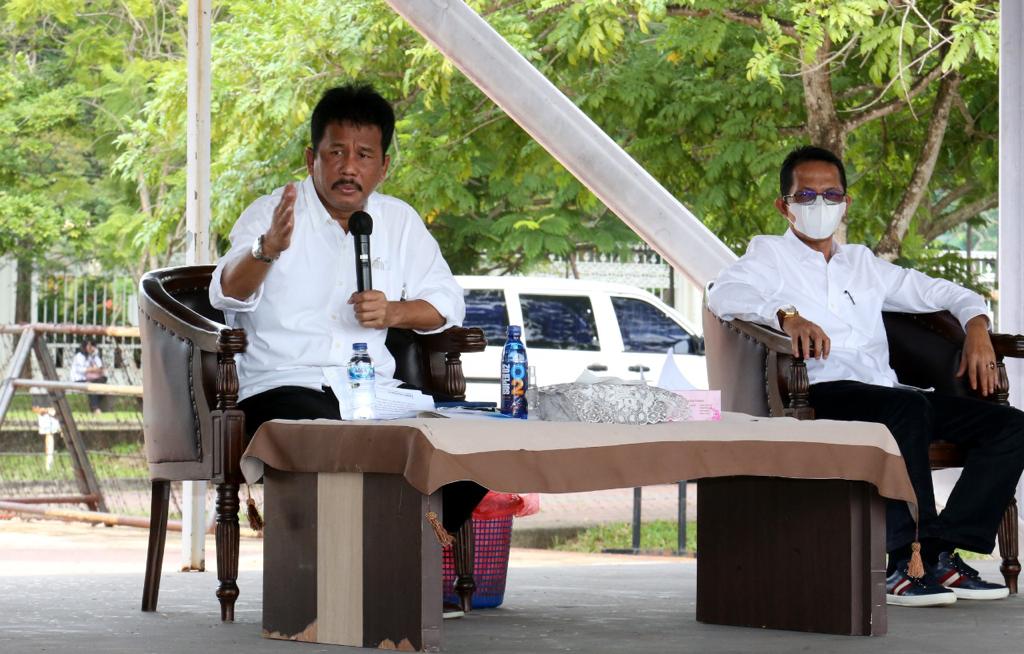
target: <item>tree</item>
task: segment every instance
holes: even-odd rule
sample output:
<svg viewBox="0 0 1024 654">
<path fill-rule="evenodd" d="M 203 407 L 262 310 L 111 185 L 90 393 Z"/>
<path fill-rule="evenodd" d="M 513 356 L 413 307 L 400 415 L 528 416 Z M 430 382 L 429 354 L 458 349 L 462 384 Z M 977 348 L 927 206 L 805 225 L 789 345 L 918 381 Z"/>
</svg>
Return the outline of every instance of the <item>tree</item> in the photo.
<svg viewBox="0 0 1024 654">
<path fill-rule="evenodd" d="M 798 136 L 844 156 L 852 169 L 861 220 L 849 227 L 854 240 L 874 242 L 876 253 L 890 260 L 899 257 L 908 238 L 919 247 L 996 205 L 997 76 L 998 2 L 982 0 L 918 0 L 914 2 L 889 2 L 885 0 L 811 0 L 792 2 L 695 0 L 667 5 L 667 13 L 701 25 L 726 23 L 746 30 L 755 38 L 745 70 L 751 82 L 769 84 L 781 94 L 802 100 L 788 103 L 794 119 L 779 135 Z"/>
<path fill-rule="evenodd" d="M 964 221 L 977 221 L 995 201 L 996 2 L 989 0 L 891 2 L 884 0 L 526 0 L 514 3 L 478 0 L 471 3 L 492 25 L 728 244 L 739 252 L 753 234 L 781 231 L 784 223 L 772 210 L 779 162 L 790 147 L 809 141 L 830 146 L 848 161 L 855 203 L 848 229 L 849 239 L 874 244 L 880 253 L 928 267 L 934 238 Z M 553 252 L 570 256 L 580 248 L 619 251 L 637 242 L 636 236 L 380 0 L 279 0 L 224 0 L 217 5 L 213 30 L 213 227 L 220 240 L 252 199 L 303 175 L 309 112 L 324 88 L 352 80 L 371 82 L 396 105 L 399 121 L 392 171 L 381 190 L 405 198 L 422 213 L 456 271 L 526 271 Z M 130 2 L 69 0 L 46 4 L 9 0 L 6 6 L 8 39 L 35 40 L 50 51 L 68 84 L 77 84 L 80 129 L 92 129 L 89 153 L 104 181 L 103 205 L 88 209 L 99 238 L 118 243 L 119 266 L 164 264 L 183 247 L 185 114 L 184 18 L 170 2 Z"/>
<path fill-rule="evenodd" d="M 182 21 L 175 11 L 176 3 L 102 0 L 87 3 L 77 0 L 44 3 L 10 0 L 0 7 L 0 51 L 4 63 L 0 110 L 0 228 L 0 255 L 12 253 L 18 262 L 16 321 L 29 321 L 32 271 L 66 267 L 73 262 L 103 262 L 113 269 L 126 268 L 137 275 L 144 267 L 131 248 L 120 247 L 133 233 L 118 226 L 133 223 L 149 244 L 154 240 L 139 226 L 160 224 L 146 219 L 154 206 L 144 179 L 125 181 L 112 174 L 119 136 L 126 132 L 149 91 L 150 83 L 161 76 L 164 57 L 180 50 Z"/>
</svg>

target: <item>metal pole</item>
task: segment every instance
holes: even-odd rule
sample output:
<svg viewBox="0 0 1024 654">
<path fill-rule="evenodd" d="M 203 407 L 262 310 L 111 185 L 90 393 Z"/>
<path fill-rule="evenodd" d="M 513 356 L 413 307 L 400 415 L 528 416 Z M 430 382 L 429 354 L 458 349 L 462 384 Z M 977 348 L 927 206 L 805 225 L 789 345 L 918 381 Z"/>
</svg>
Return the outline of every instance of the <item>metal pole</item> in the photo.
<svg viewBox="0 0 1024 654">
<path fill-rule="evenodd" d="M 688 555 L 687 544 L 687 481 L 683 480 L 678 483 L 678 507 L 677 518 L 678 530 L 677 555 Z"/>
<path fill-rule="evenodd" d="M 75 521 L 102 524 L 110 526 L 127 526 L 145 528 L 149 529 L 149 520 L 145 518 L 126 516 L 111 513 L 47 508 L 34 505 L 11 501 L 0 501 L 0 510 L 41 516 L 47 518 L 69 521 Z M 181 531 L 181 523 L 174 521 L 168 521 L 167 530 L 172 531 Z"/>
<path fill-rule="evenodd" d="M 642 487 L 635 487 L 633 495 L 633 512 L 632 535 L 632 548 L 635 554 L 640 551 L 641 537 L 641 517 Z"/>
<path fill-rule="evenodd" d="M 478 15 L 461 0 L 387 0 L 390 5 L 531 136 L 666 260 L 701 288 L 716 277 L 721 269 L 736 259 L 735 255 L 686 208 Z"/>
<path fill-rule="evenodd" d="M 210 107 L 211 85 L 211 0 L 189 0 L 188 8 L 187 95 L 187 125 L 186 264 L 191 265 L 210 263 L 211 258 L 209 243 L 210 201 Z M 182 548 L 182 570 L 205 570 L 205 519 L 206 481 L 184 481 L 183 485 Z"/>
<path fill-rule="evenodd" d="M 998 330 L 1005 333 L 1024 333 L 1024 267 L 1021 260 L 1021 252 L 1024 247 L 1024 205 L 1019 196 L 1020 190 L 1024 185 L 1024 139 L 1021 109 L 1024 104 L 1024 46 L 1020 37 L 1024 30 L 1024 2 L 1002 2 L 1000 7 L 999 130 L 999 198 L 998 239 Z M 1007 359 L 1005 363 L 1010 389 L 1010 403 L 1019 408 L 1024 407 L 1024 365 L 1018 359 Z M 1024 503 L 1024 483 L 1019 483 L 1017 493 L 1018 503 Z"/>
</svg>

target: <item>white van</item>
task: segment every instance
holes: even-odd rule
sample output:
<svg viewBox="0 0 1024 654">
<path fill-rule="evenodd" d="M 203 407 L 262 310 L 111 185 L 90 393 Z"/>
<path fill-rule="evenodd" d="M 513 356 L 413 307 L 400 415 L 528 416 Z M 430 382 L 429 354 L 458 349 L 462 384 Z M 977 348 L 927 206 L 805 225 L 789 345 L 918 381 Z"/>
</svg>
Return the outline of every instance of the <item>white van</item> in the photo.
<svg viewBox="0 0 1024 654">
<path fill-rule="evenodd" d="M 536 377 L 531 383 L 543 386 L 574 381 L 586 369 L 603 376 L 657 381 L 668 350 L 673 349 L 676 366 L 695 388 L 707 389 L 707 374 L 701 333 L 675 311 L 648 292 L 628 285 L 568 279 L 501 276 L 457 276 L 456 281 L 464 288 L 466 308 L 465 326 L 482 328 L 489 344 L 483 353 L 462 354 L 462 364 L 467 383 L 467 401 L 500 401 L 498 387 L 500 359 L 508 325 L 521 325 L 530 366 L 534 368 Z"/>
</svg>

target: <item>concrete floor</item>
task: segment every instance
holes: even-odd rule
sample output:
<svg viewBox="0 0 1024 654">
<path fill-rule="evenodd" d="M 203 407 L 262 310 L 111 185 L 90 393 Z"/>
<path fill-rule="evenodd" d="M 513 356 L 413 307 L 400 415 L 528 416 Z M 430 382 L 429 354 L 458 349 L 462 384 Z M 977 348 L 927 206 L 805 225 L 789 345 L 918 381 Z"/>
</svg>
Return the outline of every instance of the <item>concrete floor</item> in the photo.
<svg viewBox="0 0 1024 654">
<path fill-rule="evenodd" d="M 829 636 L 704 625 L 695 621 L 695 562 L 691 559 L 572 554 L 514 549 L 504 606 L 444 623 L 446 651 L 454 653 L 493 654 L 567 652 L 594 654 L 693 652 L 862 652 L 867 653 L 1024 652 L 1024 597 L 995 602 L 964 602 L 938 609 L 889 609 L 889 635 L 879 638 Z M 266 640 L 260 637 L 261 599 L 260 541 L 243 539 L 237 623 L 221 625 L 215 597 L 215 573 L 173 573 L 175 552 L 168 550 L 158 614 L 140 613 L 144 531 L 75 526 L 53 527 L 34 524 L 0 527 L 0 652 L 7 654 L 27 652 L 94 653 L 243 652 L 256 654 L 266 652 L 298 653 L 363 651 L 354 649 Z M 998 578 L 997 561 L 978 561 L 978 566 L 988 578 Z M 212 542 L 206 554 L 213 560 Z"/>
</svg>

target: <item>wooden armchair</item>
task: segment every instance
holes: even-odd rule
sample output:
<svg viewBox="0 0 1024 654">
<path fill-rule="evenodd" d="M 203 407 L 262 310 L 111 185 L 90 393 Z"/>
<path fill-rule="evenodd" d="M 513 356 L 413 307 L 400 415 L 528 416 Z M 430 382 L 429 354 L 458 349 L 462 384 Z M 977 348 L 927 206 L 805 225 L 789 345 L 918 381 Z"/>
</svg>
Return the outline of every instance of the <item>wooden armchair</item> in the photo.
<svg viewBox="0 0 1024 654">
<path fill-rule="evenodd" d="M 814 409 L 809 402 L 809 384 L 804 360 L 791 356 L 791 340 L 784 332 L 741 320 L 724 321 L 713 314 L 705 303 L 703 321 L 710 388 L 722 389 L 722 409 L 764 416 L 791 416 L 800 419 L 814 419 Z M 965 334 L 959 323 L 949 312 L 918 314 L 883 312 L 883 318 L 890 347 L 890 362 L 901 383 L 958 395 L 973 395 L 966 377 L 955 378 Z M 999 550 L 1003 560 L 1000 569 L 1011 593 L 1017 593 L 1017 579 L 1021 568 L 1018 558 L 1017 504 L 1014 498 L 1007 508 L 998 532 Z M 999 388 L 990 400 L 1008 405 L 1008 383 L 1003 357 L 1024 357 L 1024 335 L 993 334 L 992 339 L 998 362 Z M 953 443 L 937 442 L 931 445 L 929 456 L 932 469 L 963 467 L 966 455 Z"/>
<path fill-rule="evenodd" d="M 168 268 L 149 272 L 140 281 L 139 293 L 141 338 L 143 347 L 144 435 L 152 485 L 152 503 L 148 553 L 142 604 L 142 611 L 156 611 L 167 523 L 171 481 L 208 480 L 217 484 L 216 515 L 216 545 L 219 586 L 216 593 L 221 605 L 221 620 L 233 622 L 239 554 L 238 491 L 243 478 L 238 464 L 246 443 L 243 412 L 236 406 L 239 388 L 234 356 L 245 351 L 247 343 L 244 330 L 227 327 L 222 312 L 209 306 L 208 291 L 213 265 Z M 483 351 L 487 343 L 481 330 L 455 327 L 439 334 L 421 335 L 405 330 L 390 330 L 386 344 L 396 359 L 396 377 L 443 399 L 464 399 L 465 388 L 459 353 Z M 456 544 L 472 541 L 471 537 L 460 533 Z M 472 587 L 471 578 L 463 581 L 463 586 Z M 456 560 L 473 560 L 457 553 Z"/>
</svg>

